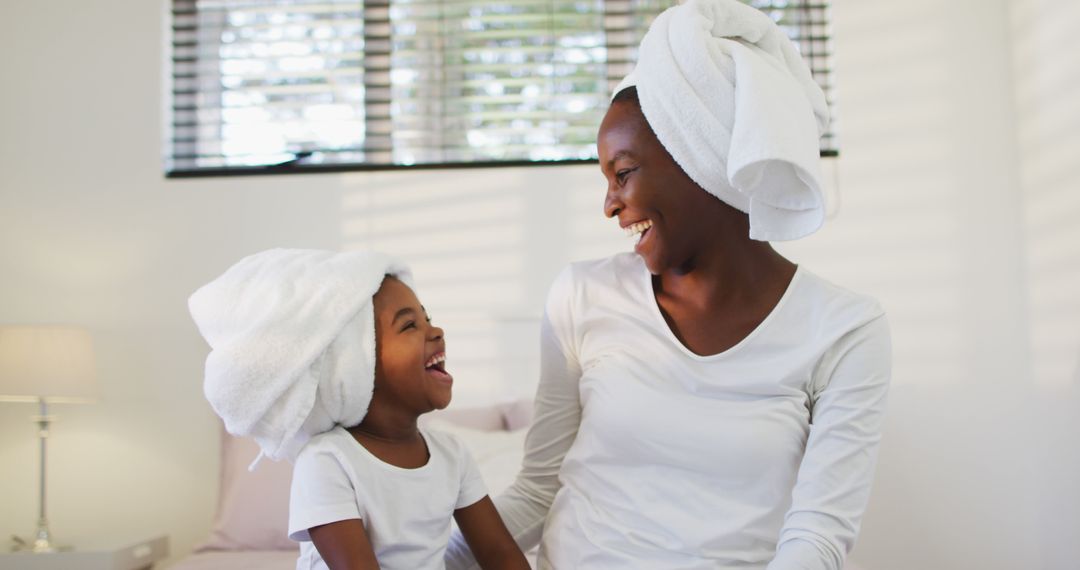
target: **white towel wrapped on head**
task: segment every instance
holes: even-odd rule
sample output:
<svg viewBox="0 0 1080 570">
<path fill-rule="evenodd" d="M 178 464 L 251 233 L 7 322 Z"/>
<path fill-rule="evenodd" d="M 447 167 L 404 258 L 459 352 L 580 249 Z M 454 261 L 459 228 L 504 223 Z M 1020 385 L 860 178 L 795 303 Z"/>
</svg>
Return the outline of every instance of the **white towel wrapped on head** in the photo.
<svg viewBox="0 0 1080 570">
<path fill-rule="evenodd" d="M 765 241 L 796 239 L 817 231 L 825 219 L 820 179 L 820 137 L 829 123 L 826 98 L 791 41 L 766 14 L 736 0 L 692 0 L 669 9 L 656 18 L 641 42 L 637 65 L 612 94 L 636 86 L 642 112 L 660 142 L 693 181 L 723 201 L 750 215 L 750 238 Z"/>
<path fill-rule="evenodd" d="M 292 460 L 309 437 L 340 424 L 348 427 L 359 423 L 368 411 L 374 383 L 375 347 L 373 298 L 386 275 L 394 275 L 412 287 L 410 270 L 387 256 L 372 252 L 340 252 L 275 248 L 246 257 L 189 297 L 189 311 L 212 350 L 205 364 L 204 394 L 231 434 L 255 438 L 267 458 Z"/>
</svg>

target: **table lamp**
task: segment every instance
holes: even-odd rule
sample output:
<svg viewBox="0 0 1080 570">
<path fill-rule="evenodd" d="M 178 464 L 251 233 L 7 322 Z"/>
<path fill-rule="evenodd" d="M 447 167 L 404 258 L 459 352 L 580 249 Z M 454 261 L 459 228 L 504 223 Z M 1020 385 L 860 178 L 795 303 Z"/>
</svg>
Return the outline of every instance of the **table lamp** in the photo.
<svg viewBox="0 0 1080 570">
<path fill-rule="evenodd" d="M 91 336 L 86 330 L 67 326 L 16 326 L 0 325 L 0 402 L 38 403 L 40 414 L 31 418 L 37 423 L 40 446 L 39 517 L 36 534 L 32 544 L 23 543 L 22 548 L 38 553 L 55 551 L 56 547 L 52 541 L 46 516 L 46 442 L 49 435 L 49 424 L 53 418 L 48 415 L 48 405 L 58 403 L 87 403 L 93 401 L 97 393 L 97 387 Z"/>
</svg>

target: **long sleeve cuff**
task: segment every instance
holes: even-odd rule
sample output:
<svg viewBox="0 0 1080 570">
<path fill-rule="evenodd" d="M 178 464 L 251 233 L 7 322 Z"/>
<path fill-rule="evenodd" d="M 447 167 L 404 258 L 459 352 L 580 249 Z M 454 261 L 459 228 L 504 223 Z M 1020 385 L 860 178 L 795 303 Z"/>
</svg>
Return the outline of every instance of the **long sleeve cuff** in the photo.
<svg viewBox="0 0 1080 570">
<path fill-rule="evenodd" d="M 781 544 L 772 562 L 767 566 L 767 570 L 843 570 L 830 557 L 814 544 L 806 540 L 796 539 L 787 541 Z"/>
</svg>

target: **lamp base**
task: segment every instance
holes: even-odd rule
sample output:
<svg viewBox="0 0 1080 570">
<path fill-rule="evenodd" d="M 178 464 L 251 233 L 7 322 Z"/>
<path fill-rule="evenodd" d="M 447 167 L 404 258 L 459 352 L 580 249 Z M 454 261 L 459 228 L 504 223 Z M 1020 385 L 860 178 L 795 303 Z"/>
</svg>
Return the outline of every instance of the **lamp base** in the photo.
<svg viewBox="0 0 1080 570">
<path fill-rule="evenodd" d="M 12 552 L 26 552 L 35 554 L 39 554 L 61 552 L 70 550 L 70 547 L 57 546 L 53 540 L 46 521 L 41 521 L 33 541 L 31 542 L 18 536 L 12 536 L 13 545 L 11 549 Z"/>
<path fill-rule="evenodd" d="M 46 521 L 42 519 L 39 524 L 35 539 L 30 549 L 34 553 L 50 553 L 59 551 L 52 542 L 51 534 Z"/>
<path fill-rule="evenodd" d="M 39 543 L 35 540 L 33 544 L 23 538 L 16 536 L 11 536 L 12 541 L 9 552 L 14 553 L 20 553 L 32 556 L 39 554 L 64 553 L 73 551 L 73 547 L 69 545 L 62 545 L 58 546 L 54 543 L 50 542 L 46 544 Z"/>
</svg>

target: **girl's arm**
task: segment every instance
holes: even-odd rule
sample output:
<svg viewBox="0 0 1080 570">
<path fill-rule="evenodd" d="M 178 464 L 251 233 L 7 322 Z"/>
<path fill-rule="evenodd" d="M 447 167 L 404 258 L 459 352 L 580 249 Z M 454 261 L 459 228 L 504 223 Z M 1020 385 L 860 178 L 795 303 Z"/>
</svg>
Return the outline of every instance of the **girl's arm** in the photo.
<svg viewBox="0 0 1080 570">
<path fill-rule="evenodd" d="M 329 568 L 335 570 L 373 570 L 379 568 L 363 522 L 364 515 L 360 511 L 357 493 L 345 467 L 346 463 L 334 450 L 309 446 L 301 450 L 294 464 L 290 496 L 289 521 L 289 537 L 295 541 L 311 541 Z"/>
<path fill-rule="evenodd" d="M 323 560 L 330 570 L 378 570 L 379 566 L 361 519 L 350 519 L 313 527 L 307 530 L 311 539 Z"/>
<path fill-rule="evenodd" d="M 469 506 L 456 510 L 454 516 L 461 532 L 481 568 L 485 570 L 530 570 L 529 564 L 507 529 L 489 497 L 484 498 Z"/>
</svg>

